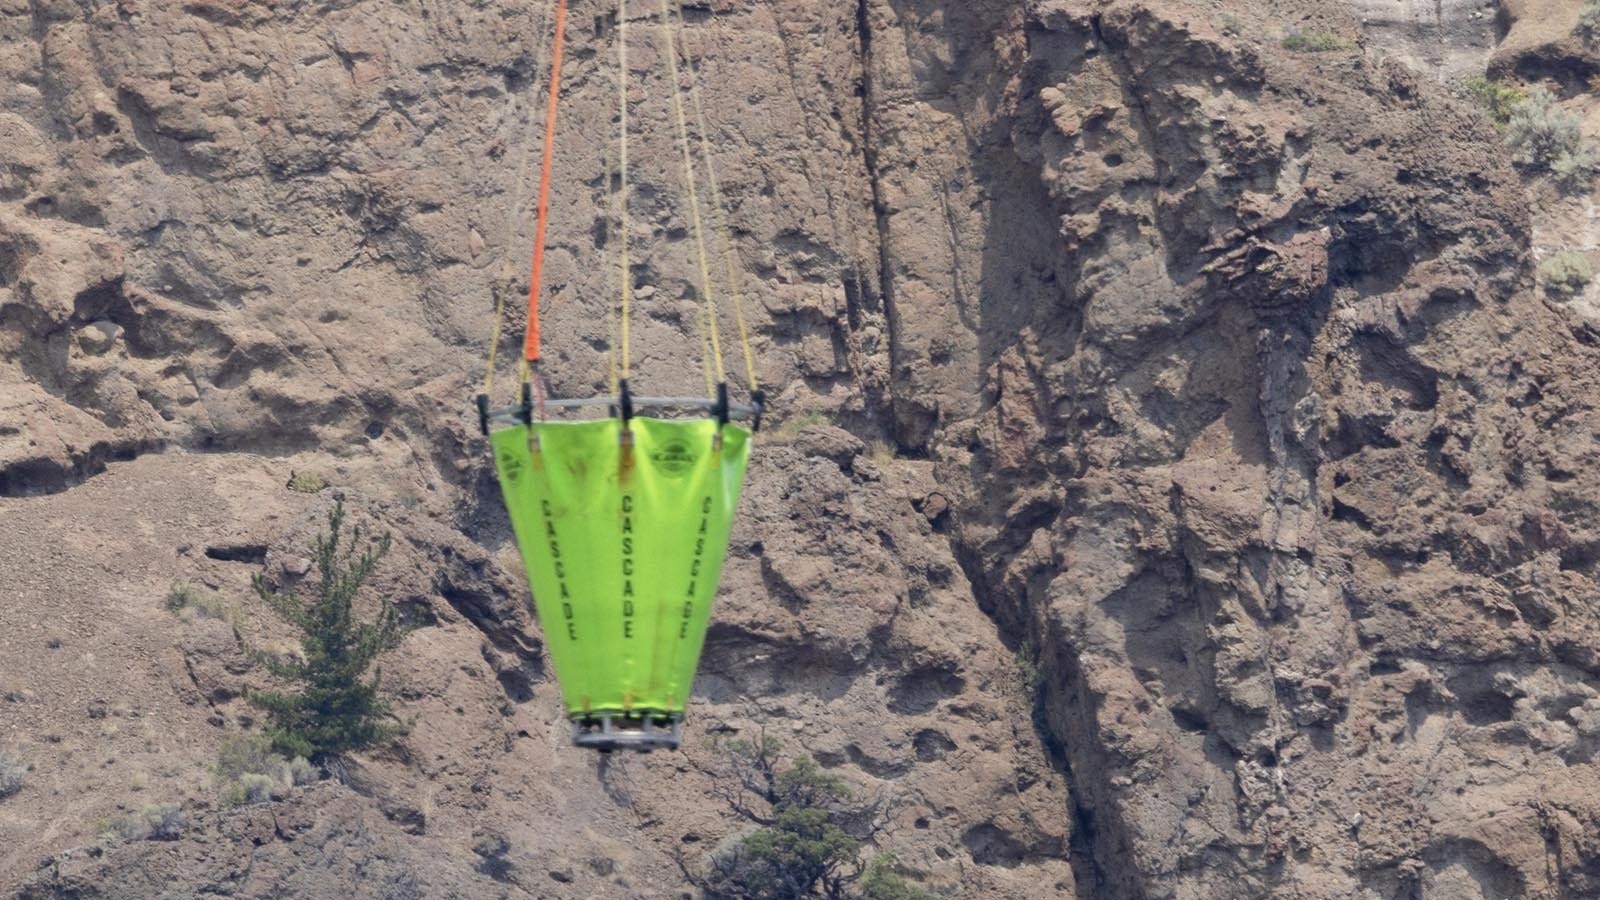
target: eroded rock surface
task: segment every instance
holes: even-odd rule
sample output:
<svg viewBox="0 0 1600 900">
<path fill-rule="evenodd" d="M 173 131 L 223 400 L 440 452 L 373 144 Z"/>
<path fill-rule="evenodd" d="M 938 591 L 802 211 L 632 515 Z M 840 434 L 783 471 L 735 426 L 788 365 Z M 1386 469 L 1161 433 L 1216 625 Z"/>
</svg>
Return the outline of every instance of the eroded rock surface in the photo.
<svg viewBox="0 0 1600 900">
<path fill-rule="evenodd" d="M 688 10 L 761 370 L 775 409 L 754 460 L 683 754 L 597 761 L 566 745 L 565 725 L 470 402 L 493 321 L 495 279 L 522 271 L 531 176 L 522 165 L 541 118 L 543 4 L 49 2 L 0 6 L 0 528 L 1 749 L 32 766 L 24 791 L 0 804 L 0 883 L 32 897 L 300 893 L 363 896 L 679 896 L 682 873 L 739 826 L 712 790 L 720 763 L 706 738 L 766 730 L 887 803 L 880 843 L 933 890 L 978 897 L 1568 898 L 1600 895 L 1600 685 L 1594 325 L 1536 292 L 1531 268 L 1548 197 L 1514 172 L 1492 126 L 1438 83 L 1482 65 L 1582 91 L 1582 49 L 1527 0 L 1486 23 L 1478 6 L 1114 0 L 865 0 L 850 4 L 720 2 Z M 285 585 L 305 576 L 304 546 L 335 497 L 397 544 L 376 588 L 420 626 L 384 667 L 414 730 L 396 747 L 361 760 L 348 786 L 320 785 L 269 807 L 219 811 L 208 770 L 220 743 L 255 722 L 241 694 L 263 677 L 222 621 L 175 618 L 162 601 L 177 580 L 232 602 L 243 644 L 286 652 L 283 627 L 248 597 L 252 573 Z M 575 2 L 548 277 L 547 368 L 562 395 L 604 391 L 616 236 L 608 224 L 611 4 Z M 698 391 L 695 274 L 652 10 L 634 6 L 636 378 L 670 394 Z M 193 822 L 184 839 L 95 850 L 97 820 L 181 800 Z M 1289 32 L 1326 33 L 1336 49 L 1297 53 L 1282 44 Z"/>
</svg>

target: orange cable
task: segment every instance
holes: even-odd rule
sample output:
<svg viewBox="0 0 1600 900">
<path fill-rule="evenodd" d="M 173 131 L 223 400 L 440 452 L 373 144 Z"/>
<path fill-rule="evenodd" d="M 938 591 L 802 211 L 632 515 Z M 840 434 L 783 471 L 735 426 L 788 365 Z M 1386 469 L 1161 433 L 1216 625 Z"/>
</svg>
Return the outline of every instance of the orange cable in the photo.
<svg viewBox="0 0 1600 900">
<path fill-rule="evenodd" d="M 547 114 L 531 280 L 528 301 L 528 315 L 524 351 L 527 363 L 537 363 L 540 358 L 540 329 L 539 308 L 546 235 L 548 220 L 548 205 L 551 182 L 551 174 L 560 92 L 560 76 L 563 58 L 567 0 L 559 0 L 556 16 L 551 78 Z"/>
</svg>

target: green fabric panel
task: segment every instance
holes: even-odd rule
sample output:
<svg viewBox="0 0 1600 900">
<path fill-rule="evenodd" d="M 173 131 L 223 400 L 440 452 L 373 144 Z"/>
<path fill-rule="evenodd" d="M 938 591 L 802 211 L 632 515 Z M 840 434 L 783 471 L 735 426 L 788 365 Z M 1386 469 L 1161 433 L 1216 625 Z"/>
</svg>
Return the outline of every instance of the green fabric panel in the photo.
<svg viewBox="0 0 1600 900">
<path fill-rule="evenodd" d="M 750 433 L 736 424 L 722 427 L 722 448 L 714 446 L 719 427 L 714 420 L 631 420 L 632 447 L 624 453 L 620 420 L 534 424 L 539 451 L 530 449 L 528 426 L 496 431 L 491 438 L 505 498 L 569 715 L 612 714 L 679 716 L 684 712 L 703 643 L 748 458 Z"/>
</svg>

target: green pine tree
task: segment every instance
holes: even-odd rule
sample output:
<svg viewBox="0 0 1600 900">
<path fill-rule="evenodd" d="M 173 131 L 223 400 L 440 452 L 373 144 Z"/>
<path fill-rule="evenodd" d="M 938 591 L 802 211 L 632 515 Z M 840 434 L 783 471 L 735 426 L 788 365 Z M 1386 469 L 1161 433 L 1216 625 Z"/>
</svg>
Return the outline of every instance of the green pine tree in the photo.
<svg viewBox="0 0 1600 900">
<path fill-rule="evenodd" d="M 344 510 L 341 502 L 329 513 L 327 533 L 319 534 L 312 548 L 319 576 L 316 596 L 306 604 L 291 589 L 281 592 L 271 589 L 260 574 L 252 582 L 258 596 L 302 632 L 303 660 L 287 660 L 264 654 L 256 654 L 274 676 L 297 685 L 296 690 L 251 692 L 247 699 L 269 715 L 274 746 L 287 756 L 304 756 L 319 762 L 334 759 L 346 752 L 389 741 L 404 730 L 389 720 L 393 709 L 380 695 L 381 669 L 367 681 L 366 674 L 379 655 L 399 645 L 407 631 L 393 605 L 383 604 L 375 622 L 357 622 L 352 602 L 390 548 L 390 538 L 370 539 L 356 526 L 347 545 L 343 540 Z"/>
</svg>

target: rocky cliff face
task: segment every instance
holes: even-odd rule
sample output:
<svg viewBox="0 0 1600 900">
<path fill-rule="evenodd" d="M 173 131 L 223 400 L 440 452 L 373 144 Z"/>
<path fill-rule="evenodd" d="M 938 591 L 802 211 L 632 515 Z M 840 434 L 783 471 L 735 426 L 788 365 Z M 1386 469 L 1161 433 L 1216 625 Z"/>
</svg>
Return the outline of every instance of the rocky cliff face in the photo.
<svg viewBox="0 0 1600 900">
<path fill-rule="evenodd" d="M 492 285 L 528 244 L 522 159 L 537 136 L 547 11 L 541 4 L 40 2 L 0 7 L 0 134 L 0 524 L 11 537 L 0 550 L 0 750 L 32 765 L 24 790 L 0 806 L 0 882 L 29 896 L 678 896 L 682 873 L 738 826 L 717 796 L 712 734 L 774 734 L 887 804 L 881 843 L 933 890 L 982 897 L 1564 898 L 1600 895 L 1600 615 L 1592 475 L 1600 466 L 1590 298 L 1557 305 L 1536 289 L 1531 264 L 1560 235 L 1592 233 L 1588 207 L 1514 171 L 1491 125 L 1439 83 L 1473 68 L 1560 79 L 1577 107 L 1584 48 L 1544 28 L 1535 6 L 1438 5 L 1402 21 L 1306 2 L 864 0 L 849 4 L 721 2 L 688 10 L 762 372 L 776 410 L 751 472 L 684 754 L 597 761 L 570 747 L 483 444 L 466 414 L 493 321 Z M 385 666 L 415 730 L 394 749 L 359 760 L 350 787 L 323 785 L 267 807 L 220 811 L 207 770 L 222 740 L 253 724 L 241 692 L 261 679 L 226 625 L 174 619 L 161 600 L 176 580 L 232 597 L 248 644 L 282 640 L 281 626 L 245 599 L 252 573 L 287 582 L 333 494 L 399 542 L 378 587 L 421 625 Z M 603 391 L 615 236 L 607 211 L 614 90 L 608 3 L 577 2 L 558 162 L 546 361 L 559 394 Z M 637 379 L 670 393 L 698 389 L 693 273 L 653 10 L 635 4 Z M 95 846 L 96 821 L 154 800 L 183 802 L 193 823 L 182 841 Z M 1291 31 L 1333 37 L 1327 53 L 1285 49 Z M 319 495 L 285 488 L 295 471 L 327 478 Z"/>
</svg>

